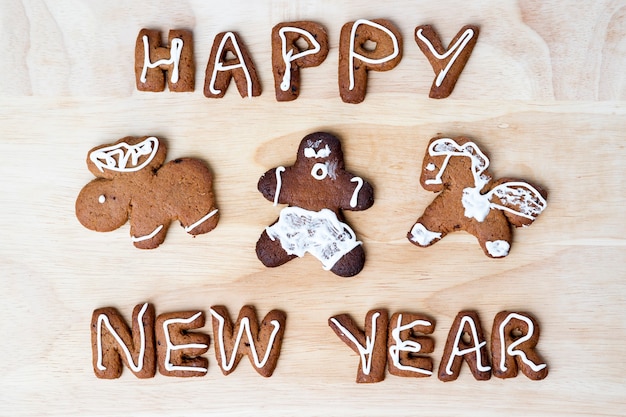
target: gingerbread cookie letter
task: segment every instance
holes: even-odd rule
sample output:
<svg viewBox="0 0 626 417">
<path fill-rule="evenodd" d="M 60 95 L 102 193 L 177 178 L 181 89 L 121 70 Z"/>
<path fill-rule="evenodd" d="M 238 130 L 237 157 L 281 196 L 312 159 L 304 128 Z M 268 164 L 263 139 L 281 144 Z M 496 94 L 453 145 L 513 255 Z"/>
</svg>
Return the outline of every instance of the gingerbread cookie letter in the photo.
<svg viewBox="0 0 626 417">
<path fill-rule="evenodd" d="M 436 75 L 429 94 L 430 97 L 439 99 L 448 97 L 451 93 L 472 52 L 478 38 L 479 30 L 477 26 L 470 25 L 464 26 L 450 43 L 447 49 L 444 48 L 438 35 L 432 26 L 428 25 L 425 25 L 416 27 L 415 34 L 415 40 L 421 50 L 427 58 L 433 69 Z"/>
<path fill-rule="evenodd" d="M 234 371 L 242 357 L 246 354 L 254 368 L 259 374 L 265 377 L 270 377 L 273 373 L 280 355 L 286 320 L 286 316 L 284 312 L 277 310 L 270 311 L 259 324 L 256 313 L 252 306 L 244 306 L 241 310 L 235 326 L 231 321 L 228 311 L 224 306 L 213 306 L 210 310 L 213 320 L 213 332 L 215 340 L 215 355 L 223 374 L 227 375 Z"/>
<path fill-rule="evenodd" d="M 388 342 L 388 362 L 389 372 L 393 375 L 405 377 L 427 377 L 432 375 L 433 367 L 433 360 L 423 354 L 434 352 L 434 342 L 432 338 L 425 336 L 419 334 L 432 334 L 435 327 L 434 321 L 422 315 L 407 313 L 394 313 L 389 321 Z"/>
<path fill-rule="evenodd" d="M 340 36 L 338 78 L 340 95 L 343 101 L 349 103 L 359 103 L 364 100 L 367 87 L 367 71 L 371 70 L 378 71 L 386 71 L 394 68 L 400 61 L 402 57 L 402 38 L 400 32 L 390 21 L 384 19 L 370 20 L 360 19 L 354 22 L 348 22 L 342 27 Z"/>
<path fill-rule="evenodd" d="M 535 350 L 539 337 L 539 327 L 535 319 L 526 313 L 502 311 L 494 317 L 491 342 L 491 347 L 493 362 L 493 372 L 496 377 L 503 378 L 509 378 L 517 376 L 519 370 L 530 379 L 537 380 L 544 379 L 548 373 L 548 368 Z"/>
<path fill-rule="evenodd" d="M 328 322 L 330 326 L 340 339 L 359 355 L 360 359 L 356 381 L 359 383 L 371 383 L 383 381 L 385 376 L 386 360 L 388 314 L 386 310 L 372 310 L 367 313 L 365 321 L 365 332 L 361 331 L 358 326 L 349 315 L 343 314 L 336 316 L 330 318 Z"/>
<path fill-rule="evenodd" d="M 92 315 L 91 326 L 91 335 L 93 366 L 94 372 L 98 378 L 109 379 L 118 378 L 122 372 L 122 363 L 127 367 L 139 378 L 150 378 L 154 376 L 156 368 L 155 356 L 154 325 L 155 313 L 152 304 L 144 303 L 136 306 L 133 311 L 132 320 L 132 333 L 128 328 L 123 318 L 115 308 L 101 308 L 94 311 Z"/>
<path fill-rule="evenodd" d="M 193 58 L 193 40 L 191 32 L 184 30 L 170 30 L 168 39 L 169 47 L 161 46 L 161 35 L 159 31 L 155 30 L 142 29 L 137 38 L 135 48 L 135 72 L 137 89 L 141 91 L 163 91 L 166 83 L 164 72 L 167 71 L 168 75 L 167 81 L 170 91 L 179 92 L 194 91 L 195 69 Z"/>
<path fill-rule="evenodd" d="M 232 77 L 234 80 L 241 97 L 251 97 L 261 95 L 261 86 L 252 60 L 247 49 L 238 34 L 234 32 L 222 32 L 217 35 L 214 41 L 205 75 L 204 95 L 209 98 L 220 98 L 224 96 Z"/>
<path fill-rule="evenodd" d="M 272 30 L 272 59 L 276 98 L 278 102 L 295 100 L 300 92 L 300 68 L 319 66 L 325 60 L 329 49 L 327 32 L 322 25 L 308 21 L 279 23 Z M 306 48 L 301 44 L 306 43 Z"/>
<path fill-rule="evenodd" d="M 475 143 L 464 137 L 451 138 L 436 137 L 431 140 L 424 158 L 420 183 L 427 191 L 440 192 L 407 234 L 408 239 L 417 246 L 425 247 L 435 243 L 451 232 L 464 230 L 475 236 L 486 255 L 493 258 L 500 258 L 508 255 L 512 241 L 512 227 L 529 226 L 547 206 L 547 192 L 537 186 L 525 181 L 507 178 L 494 181 L 491 174 L 487 171 L 489 160 L 487 156 Z"/>
<path fill-rule="evenodd" d="M 155 137 L 126 137 L 114 143 L 100 146 L 89 151 L 87 161 L 88 168 L 97 178 L 86 185 L 78 195 L 75 207 L 77 218 L 85 228 L 101 232 L 115 230 L 130 220 L 131 239 L 136 247 L 144 249 L 156 248 L 164 241 L 170 222 L 179 220 L 185 231 L 193 235 L 207 233 L 215 228 L 219 218 L 212 189 L 212 174 L 201 160 L 189 158 L 180 158 L 163 165 L 167 151 L 164 143 Z"/>
<path fill-rule="evenodd" d="M 190 332 L 189 330 L 204 327 L 205 323 L 204 313 L 200 311 L 188 311 L 184 312 L 168 313 L 159 315 L 156 321 L 157 356 L 159 372 L 163 375 L 180 377 L 203 376 L 208 372 L 208 360 L 200 356 L 208 350 L 209 344 L 209 336 L 201 333 Z"/>
<path fill-rule="evenodd" d="M 281 203 L 290 205 L 282 210 L 278 220 L 264 231 L 257 243 L 256 254 L 263 264 L 269 267 L 279 266 L 308 252 L 320 260 L 324 269 L 344 277 L 354 276 L 362 270 L 365 262 L 364 251 L 353 230 L 343 221 L 342 210 L 364 210 L 372 206 L 374 199 L 372 186 L 360 177 L 354 175 L 344 169 L 343 154 L 339 140 L 329 133 L 319 132 L 308 135 L 301 141 L 294 166 L 272 168 L 261 177 L 257 187 L 264 197 L 275 204 Z"/>
<path fill-rule="evenodd" d="M 473 312 L 463 311 L 458 313 L 450 329 L 439 368 L 439 380 L 446 382 L 455 380 L 458 378 L 463 361 L 467 362 L 474 377 L 478 380 L 488 380 L 491 376 L 491 370 L 487 348 L 487 343 L 484 336 L 477 313 Z"/>
</svg>

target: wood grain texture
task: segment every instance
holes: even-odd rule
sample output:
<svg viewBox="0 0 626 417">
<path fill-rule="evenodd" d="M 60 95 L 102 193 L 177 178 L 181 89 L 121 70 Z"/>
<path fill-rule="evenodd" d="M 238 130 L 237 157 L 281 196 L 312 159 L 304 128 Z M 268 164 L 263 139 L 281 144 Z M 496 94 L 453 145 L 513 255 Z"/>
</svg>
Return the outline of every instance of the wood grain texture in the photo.
<svg viewBox="0 0 626 417">
<path fill-rule="evenodd" d="M 626 296 L 626 154 L 624 130 L 626 123 L 626 1 L 496 1 L 296 2 L 288 1 L 228 2 L 69 2 L 1 0 L 0 5 L 0 177 L 0 283 L 0 383 L 1 415 L 268 415 L 408 415 L 613 416 L 624 415 L 626 374 L 624 355 Z M 118 381 L 97 380 L 91 367 L 89 322 L 93 309 L 114 305 L 129 319 L 133 306 L 143 301 L 153 302 L 158 314 L 225 304 L 233 316 L 245 304 L 254 304 L 260 317 L 276 307 L 288 316 L 282 354 L 272 378 L 262 379 L 244 359 L 234 373 L 224 378 L 215 360 L 210 323 L 201 330 L 211 335 L 208 375 L 194 379 L 163 377 L 140 381 L 126 370 Z M 361 325 L 368 309 L 381 308 L 427 314 L 436 320 L 434 363 L 438 366 L 449 327 L 458 310 L 476 309 L 488 334 L 494 314 L 507 308 L 529 311 L 540 321 L 542 334 L 537 347 L 550 366 L 550 376 L 536 383 L 524 378 L 476 382 L 465 367 L 456 382 L 442 383 L 434 377 L 414 380 L 390 376 L 380 384 L 355 384 L 358 357 L 327 326 L 329 316 L 349 312 Z M 136 250 L 130 242 L 128 226 L 103 235 L 83 228 L 74 217 L 74 201 L 81 187 L 93 178 L 84 164 L 88 149 L 128 135 L 157 135 L 168 142 L 168 160 L 187 155 L 204 159 L 214 173 L 220 223 L 212 233 L 193 238 L 173 224 L 163 245 L 155 251 Z M 318 261 L 308 256 L 268 270 L 257 259 L 253 248 L 261 232 L 280 214 L 255 188 L 260 175 L 273 166 L 292 163 L 301 137 L 324 129 L 342 138 L 347 168 L 374 184 L 377 201 L 370 210 L 345 214 L 366 248 L 367 266 L 355 279 L 342 279 L 323 271 Z M 531 228 L 516 231 L 511 255 L 499 261 L 486 258 L 471 235 L 457 233 L 424 250 L 408 243 L 406 233 L 434 196 L 419 187 L 420 162 L 429 139 L 438 133 L 471 136 L 489 152 L 493 175 L 522 177 L 547 187 L 550 193 L 548 208 Z M 392 19 L 405 38 L 404 57 L 394 71 L 371 74 L 366 100 L 358 105 L 342 104 L 337 87 L 338 38 L 342 24 L 360 18 Z M 194 32 L 197 73 L 194 93 L 140 93 L 134 88 L 133 53 L 136 34 L 142 28 L 187 28 Z M 272 90 L 270 31 L 275 23 L 301 19 L 315 20 L 327 27 L 331 49 L 323 65 L 303 71 L 302 93 L 295 102 L 277 103 Z M 204 70 L 215 34 L 237 29 L 249 47 L 264 88 L 262 96 L 243 101 L 232 84 L 223 100 L 203 97 Z M 433 24 L 446 44 L 464 24 L 480 24 L 482 35 L 451 97 L 438 101 L 427 98 L 434 74 L 413 40 L 412 30 L 419 24 Z"/>
</svg>

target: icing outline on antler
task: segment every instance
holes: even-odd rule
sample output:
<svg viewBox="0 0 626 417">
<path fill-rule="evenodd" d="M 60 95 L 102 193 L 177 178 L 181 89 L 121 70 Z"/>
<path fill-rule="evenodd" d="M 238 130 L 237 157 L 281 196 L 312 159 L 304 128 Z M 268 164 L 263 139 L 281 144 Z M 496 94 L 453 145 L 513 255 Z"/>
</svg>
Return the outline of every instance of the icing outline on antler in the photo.
<svg viewBox="0 0 626 417">
<path fill-rule="evenodd" d="M 114 145 L 97 149 L 90 153 L 89 158 L 98 169 L 102 172 L 106 169 L 117 172 L 135 172 L 141 170 L 150 163 L 155 156 L 158 150 L 159 142 L 156 137 L 152 136 L 135 145 L 130 145 L 124 141 Z M 137 165 L 140 157 L 148 154 L 148 158 L 141 164 Z M 127 167 L 129 159 L 131 162 L 131 167 Z"/>
</svg>

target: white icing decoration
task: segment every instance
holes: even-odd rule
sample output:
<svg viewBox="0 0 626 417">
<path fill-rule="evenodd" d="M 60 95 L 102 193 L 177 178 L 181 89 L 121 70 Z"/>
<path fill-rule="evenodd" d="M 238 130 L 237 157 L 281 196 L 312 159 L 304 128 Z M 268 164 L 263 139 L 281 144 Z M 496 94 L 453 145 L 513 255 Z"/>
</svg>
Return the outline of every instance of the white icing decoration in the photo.
<svg viewBox="0 0 626 417">
<path fill-rule="evenodd" d="M 137 236 L 131 236 L 131 241 L 134 242 L 138 242 L 145 241 L 151 239 L 155 236 L 162 230 L 164 226 L 163 225 L 159 225 L 154 231 L 147 235 L 140 236 L 136 237 Z"/>
<path fill-rule="evenodd" d="M 462 34 L 454 45 L 443 54 L 439 54 L 435 49 L 431 42 L 422 34 L 423 29 L 419 28 L 416 34 L 419 39 L 424 42 L 434 57 L 440 60 L 446 59 L 450 54 L 455 53 L 444 69 L 440 71 L 435 81 L 435 84 L 438 88 L 442 83 L 450 69 L 458 57 L 474 35 L 474 31 L 469 28 Z"/>
<path fill-rule="evenodd" d="M 497 240 L 495 241 L 488 241 L 485 245 L 487 250 L 490 255 L 497 258 L 500 257 L 504 257 L 508 255 L 510 248 L 510 243 L 504 240 Z"/>
<path fill-rule="evenodd" d="M 285 70 L 282 83 L 280 85 L 281 91 L 288 91 L 291 83 L 291 73 L 290 68 L 292 62 L 299 58 L 317 53 L 321 50 L 321 46 L 319 43 L 311 33 L 300 28 L 292 27 L 283 27 L 279 29 L 279 35 L 282 42 L 282 56 L 285 66 Z M 298 53 L 294 55 L 292 50 L 286 51 L 286 39 L 284 33 L 288 31 L 298 33 L 308 39 L 314 47 Z"/>
<path fill-rule="evenodd" d="M 431 163 L 429 163 L 428 165 L 427 163 L 426 170 L 431 171 L 431 172 L 435 170 L 436 168 L 435 164 Z"/>
<path fill-rule="evenodd" d="M 285 171 L 285 167 L 283 166 L 278 166 L 275 171 L 276 183 L 276 188 L 273 205 L 275 206 L 278 204 L 279 196 L 281 191 L 282 185 L 282 180 L 281 173 Z"/>
<path fill-rule="evenodd" d="M 234 362 L 242 337 L 244 331 L 246 332 L 250 350 L 253 356 L 254 365 L 258 368 L 264 367 L 268 360 L 274 343 L 275 338 L 280 328 L 280 323 L 277 319 L 270 322 L 274 327 L 270 336 L 263 359 L 259 360 L 257 349 L 255 345 L 255 340 L 250 329 L 249 318 L 245 317 L 241 319 L 235 343 L 234 344 L 230 360 L 227 359 L 225 350 L 224 335 L 224 318 L 212 308 L 210 310 L 211 315 L 219 321 L 218 335 L 215 336 L 218 340 L 220 348 L 221 366 L 223 370 L 228 371 L 232 369 Z"/>
<path fill-rule="evenodd" d="M 325 270 L 330 270 L 338 260 L 362 242 L 356 240 L 355 234 L 349 226 L 339 220 L 334 212 L 328 209 L 323 209 L 317 212 L 307 210 L 297 207 L 286 207 L 281 212 L 278 221 L 273 225 L 266 228 L 266 232 L 272 240 L 279 239 L 282 248 L 290 255 L 302 257 L 307 251 L 321 261 Z"/>
<path fill-rule="evenodd" d="M 201 367 L 187 366 L 173 365 L 170 360 L 171 351 L 183 349 L 205 349 L 209 346 L 205 344 L 185 344 L 175 345 L 171 343 L 168 326 L 172 323 L 180 323 L 187 324 L 192 322 L 200 316 L 202 315 L 202 312 L 198 312 L 189 318 L 174 318 L 163 321 L 163 330 L 166 341 L 166 353 L 164 363 L 165 369 L 168 371 L 173 371 L 177 370 L 184 371 L 202 372 L 206 373 L 208 368 Z"/>
<path fill-rule="evenodd" d="M 149 49 L 149 43 L 148 36 L 144 35 L 142 39 L 144 46 L 144 63 L 141 75 L 140 76 L 140 81 L 144 84 L 147 80 L 146 76 L 148 68 L 153 69 L 158 67 L 161 65 L 168 65 L 173 64 L 173 67 L 170 78 L 172 83 L 178 82 L 179 76 L 179 63 L 183 45 L 183 40 L 179 38 L 172 38 L 170 52 L 170 59 L 162 59 L 152 63 L 150 62 Z"/>
<path fill-rule="evenodd" d="M 124 343 L 121 338 L 113 328 L 106 314 L 100 314 L 97 319 L 97 360 L 96 365 L 99 370 L 103 371 L 107 369 L 103 364 L 102 339 L 102 322 L 106 325 L 108 331 L 115 339 L 125 354 L 128 365 L 134 372 L 138 372 L 142 370 L 146 346 L 145 337 L 145 332 L 142 320 L 149 303 L 145 303 L 138 314 L 137 319 L 140 335 L 140 347 L 138 357 L 137 365 L 134 364 L 132 356 L 128 348 Z"/>
<path fill-rule="evenodd" d="M 321 180 L 325 179 L 328 175 L 328 169 L 327 164 L 323 163 L 315 163 L 311 170 L 311 175 L 317 180 Z"/>
<path fill-rule="evenodd" d="M 206 221 L 213 216 L 218 212 L 218 209 L 214 209 L 214 210 L 210 212 L 194 223 L 188 226 L 184 227 L 185 232 L 189 232 L 191 231 Z"/>
<path fill-rule="evenodd" d="M 143 141 L 135 145 L 130 145 L 124 141 L 117 144 L 97 149 L 90 153 L 89 157 L 93 164 L 102 172 L 106 169 L 111 171 L 120 172 L 136 172 L 147 166 L 155 156 L 158 150 L 159 142 L 156 137 L 148 137 Z M 148 157 L 142 164 L 138 165 L 139 158 L 148 155 Z"/>
<path fill-rule="evenodd" d="M 343 335 L 347 337 L 354 346 L 358 349 L 361 360 L 362 371 L 364 375 L 369 375 L 371 370 L 373 351 L 376 338 L 377 319 L 380 315 L 379 311 L 372 314 L 371 337 L 367 336 L 365 346 L 362 346 L 354 336 L 345 327 L 341 325 L 339 321 L 334 318 L 330 319 L 333 324 L 340 330 Z"/>
<path fill-rule="evenodd" d="M 100 195 L 98 199 L 98 201 L 100 204 L 104 204 L 106 200 L 106 196 L 104 195 Z"/>
<path fill-rule="evenodd" d="M 402 340 L 400 337 L 400 333 L 419 325 L 424 326 L 432 326 L 431 322 L 424 320 L 416 320 L 402 326 L 402 314 L 398 314 L 398 320 L 396 326 L 392 331 L 392 337 L 395 344 L 389 347 L 389 353 L 393 363 L 396 368 L 402 370 L 428 375 L 432 375 L 432 371 L 401 364 L 400 359 L 400 352 L 409 352 L 415 354 L 421 352 L 421 344 L 417 342 L 409 340 Z"/>
<path fill-rule="evenodd" d="M 331 153 L 331 151 L 328 145 L 325 145 L 325 147 L 317 151 L 312 147 L 306 147 L 304 150 L 304 156 L 308 158 L 327 158 Z"/>
<path fill-rule="evenodd" d="M 506 349 L 506 353 L 512 356 L 519 356 L 526 365 L 530 366 L 533 371 L 537 372 L 543 369 L 548 365 L 544 364 L 536 364 L 528 359 L 524 351 L 515 349 L 516 347 L 532 338 L 534 331 L 534 326 L 532 320 L 525 316 L 515 313 L 510 313 L 502 322 L 499 328 L 499 332 L 501 351 L 501 356 L 500 367 L 503 372 L 507 372 L 507 368 L 505 364 L 506 357 L 505 356 L 505 340 L 504 329 L 505 327 L 511 319 L 516 318 L 525 322 L 528 327 L 528 333 L 524 336 L 511 343 Z"/>
<path fill-rule="evenodd" d="M 360 19 L 355 21 L 351 29 L 349 56 L 350 65 L 349 72 L 349 91 L 353 90 L 355 86 L 354 77 L 354 59 L 357 58 L 363 62 L 371 64 L 381 64 L 389 61 L 395 58 L 400 52 L 398 41 L 392 31 L 382 25 L 365 19 Z M 356 31 L 357 27 L 362 24 L 370 26 L 383 31 L 391 38 L 393 45 L 393 52 L 389 55 L 385 57 L 377 59 L 371 59 L 359 54 L 354 51 L 354 46 Z"/>
<path fill-rule="evenodd" d="M 480 193 L 491 178 L 484 173 L 489 165 L 489 160 L 474 142 L 470 142 L 460 145 L 450 138 L 442 138 L 434 141 L 429 146 L 428 151 L 430 156 L 446 156 L 445 160 L 434 179 L 427 179 L 424 184 L 442 184 L 442 177 L 451 157 L 456 156 L 470 157 L 471 163 L 471 169 L 474 181 L 474 187 L 467 187 L 463 190 L 462 203 L 465 210 L 464 215 L 469 218 L 473 218 L 480 222 L 484 221 L 491 209 L 503 210 L 528 219 L 534 220 L 547 206 L 547 200 L 531 185 L 522 181 L 513 181 L 500 184 L 485 194 Z M 490 201 L 495 194 L 505 205 L 496 204 Z"/>
<path fill-rule="evenodd" d="M 227 32 L 222 38 L 220 43 L 216 52 L 216 60 L 210 80 L 209 89 L 212 94 L 217 95 L 221 93 L 221 90 L 216 89 L 215 86 L 216 76 L 218 71 L 224 71 L 242 68 L 247 82 L 247 97 L 252 97 L 252 80 L 248 69 L 245 64 L 241 50 L 237 42 L 233 32 Z M 236 56 L 239 61 L 239 64 L 223 65 L 221 61 L 222 52 L 226 42 L 230 38 L 236 52 Z"/>
<path fill-rule="evenodd" d="M 363 185 L 363 179 L 357 176 L 355 176 L 349 181 L 354 182 L 358 183 L 357 184 L 354 191 L 353 192 L 350 202 L 350 206 L 352 207 L 356 207 L 358 200 L 358 194 L 361 189 Z"/>
<path fill-rule="evenodd" d="M 468 353 L 475 352 L 476 354 L 476 366 L 479 371 L 490 371 L 492 367 L 482 364 L 482 357 L 480 349 L 488 342 L 483 341 L 473 347 L 461 350 L 458 347 L 459 342 L 464 332 L 465 323 L 470 324 L 472 340 L 476 343 L 478 336 L 475 324 L 472 318 L 468 316 L 463 316 L 460 322 L 455 339 L 453 348 L 448 361 L 445 371 L 448 375 L 452 375 L 451 367 L 455 357 L 459 356 L 463 356 Z"/>
<path fill-rule="evenodd" d="M 440 239 L 442 234 L 436 232 L 432 232 L 427 229 L 420 223 L 416 223 L 411 230 L 411 240 L 417 243 L 422 246 L 426 246 L 430 244 L 434 239 Z"/>
</svg>

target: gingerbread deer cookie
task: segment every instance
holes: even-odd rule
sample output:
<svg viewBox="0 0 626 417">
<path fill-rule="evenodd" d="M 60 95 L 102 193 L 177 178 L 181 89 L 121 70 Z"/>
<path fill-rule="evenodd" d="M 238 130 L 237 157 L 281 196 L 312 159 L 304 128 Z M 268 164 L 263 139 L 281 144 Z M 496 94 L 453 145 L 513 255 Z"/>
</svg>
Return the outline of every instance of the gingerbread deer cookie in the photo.
<svg viewBox="0 0 626 417">
<path fill-rule="evenodd" d="M 425 190 L 440 193 L 427 208 L 408 233 L 407 237 L 413 244 L 423 247 L 432 245 L 451 232 L 464 230 L 475 236 L 486 255 L 493 258 L 499 258 L 508 256 L 512 240 L 512 227 L 529 226 L 546 207 L 547 192 L 537 186 L 525 181 L 507 178 L 495 181 L 488 171 L 489 159 L 475 143 L 464 137 L 451 138 L 436 137 L 431 140 L 424 158 L 420 181 Z"/>
<path fill-rule="evenodd" d="M 358 274 L 363 268 L 365 261 L 364 251 L 353 230 L 344 222 L 342 210 L 364 210 L 372 206 L 374 199 L 372 186 L 360 177 L 354 175 L 344 169 L 344 162 L 340 141 L 330 133 L 319 132 L 308 135 L 301 140 L 294 165 L 287 167 L 281 166 L 269 170 L 259 179 L 258 188 L 265 198 L 277 204 L 289 204 L 283 208 L 277 221 L 265 229 L 256 245 L 256 254 L 263 264 L 269 267 L 279 266 L 308 252 L 320 260 L 325 270 L 329 270 L 339 276 L 348 277 Z"/>
<path fill-rule="evenodd" d="M 187 233 L 194 235 L 208 233 L 216 227 L 219 217 L 212 189 L 212 175 L 208 168 L 200 159 L 180 158 L 163 165 L 166 155 L 166 146 L 155 137 L 126 137 L 114 143 L 97 147 L 88 152 L 87 167 L 97 178 L 88 183 L 78 195 L 75 206 L 77 218 L 85 228 L 102 232 L 115 230 L 130 221 L 131 240 L 137 248 L 150 249 L 158 247 L 164 240 L 170 223 L 178 219 Z"/>
</svg>

